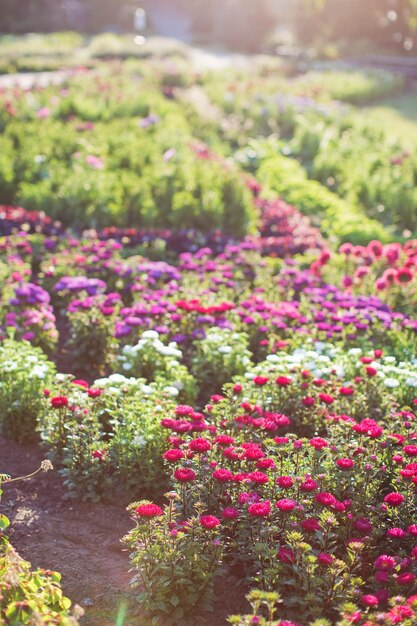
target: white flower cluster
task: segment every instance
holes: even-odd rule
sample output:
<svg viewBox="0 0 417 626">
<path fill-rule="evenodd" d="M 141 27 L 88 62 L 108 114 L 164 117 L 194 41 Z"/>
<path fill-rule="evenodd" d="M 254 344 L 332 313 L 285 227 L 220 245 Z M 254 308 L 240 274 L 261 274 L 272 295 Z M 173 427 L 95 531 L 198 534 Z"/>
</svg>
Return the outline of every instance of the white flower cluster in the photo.
<svg viewBox="0 0 417 626">
<path fill-rule="evenodd" d="M 121 355 L 117 358 L 126 372 L 133 368 L 133 361 L 140 356 L 141 352 L 151 349 L 163 357 L 170 358 L 172 366 L 176 364 L 172 361 L 182 361 L 183 354 L 174 341 L 166 345 L 160 340 L 158 332 L 151 330 L 149 330 L 144 332 L 136 345 L 127 345 L 123 347 Z"/>
<path fill-rule="evenodd" d="M 155 395 L 159 398 L 160 390 L 154 383 L 146 384 L 143 379 L 132 377 L 128 378 L 120 374 L 116 373 L 106 378 L 97 379 L 92 386 L 103 389 L 108 393 L 119 395 L 122 393 L 122 389 L 132 392 L 140 393 L 148 397 Z M 161 390 L 170 397 L 176 397 L 179 393 L 178 388 L 171 386 L 166 386 Z M 155 406 L 156 410 L 162 409 L 162 407 Z"/>
<path fill-rule="evenodd" d="M 388 389 L 394 389 L 402 385 L 411 388 L 417 388 L 417 359 L 407 362 L 398 360 L 393 356 L 382 356 L 376 359 L 373 353 L 356 347 L 346 351 L 330 343 L 316 342 L 310 341 L 305 348 L 298 348 L 290 354 L 281 352 L 267 356 L 265 361 L 260 363 L 246 373 L 246 379 L 252 379 L 258 375 L 265 375 L 269 373 L 276 375 L 285 375 L 289 376 L 295 371 L 308 370 L 318 378 L 327 378 L 333 373 L 347 384 L 356 376 L 365 375 L 364 367 L 368 366 L 376 370 L 376 376 Z M 361 360 L 362 356 L 373 359 L 365 365 Z"/>
<path fill-rule="evenodd" d="M 45 380 L 53 373 L 55 368 L 52 362 L 50 362 L 40 349 L 22 344 L 19 350 L 11 350 L 7 343 L 0 347 L 0 375 L 15 374 L 16 376 L 23 375 L 28 379 L 34 379 Z"/>
<path fill-rule="evenodd" d="M 158 332 L 149 329 L 142 334 L 137 344 L 124 346 L 117 360 L 124 372 L 130 372 L 138 377 L 143 377 L 150 383 L 159 382 L 152 387 L 173 398 L 177 397 L 184 388 L 185 378 L 190 375 L 182 363 L 183 355 L 175 342 L 164 344 L 160 339 Z M 162 384 L 162 379 L 166 379 L 166 385 Z"/>
<path fill-rule="evenodd" d="M 135 391 L 140 392 L 145 395 L 153 395 L 156 391 L 152 386 L 144 383 L 143 379 L 140 379 L 132 377 L 128 378 L 115 372 L 108 377 L 95 380 L 93 387 L 95 387 L 106 390 L 106 392 L 116 395 L 120 395 L 122 393 L 122 389 L 127 389 L 130 391 Z"/>
<path fill-rule="evenodd" d="M 249 366 L 251 362 L 250 353 L 247 348 L 247 342 L 245 336 L 241 333 L 234 332 L 228 329 L 212 328 L 207 331 L 206 337 L 200 342 L 213 353 L 217 352 L 219 354 L 227 356 L 233 354 L 236 360 L 245 366 Z"/>
</svg>

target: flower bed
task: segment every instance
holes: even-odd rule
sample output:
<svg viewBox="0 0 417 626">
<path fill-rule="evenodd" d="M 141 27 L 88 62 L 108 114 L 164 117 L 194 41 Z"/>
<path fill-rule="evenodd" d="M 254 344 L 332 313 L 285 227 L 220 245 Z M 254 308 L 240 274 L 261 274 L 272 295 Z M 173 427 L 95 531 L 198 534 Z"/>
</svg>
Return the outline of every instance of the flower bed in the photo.
<svg viewBox="0 0 417 626">
<path fill-rule="evenodd" d="M 231 623 L 291 626 L 413 625 L 416 618 L 417 534 L 416 465 L 417 345 L 415 242 L 387 243 L 391 236 L 376 220 L 362 221 L 363 213 L 307 178 L 300 165 L 277 153 L 283 144 L 260 140 L 229 158 L 247 139 L 246 131 L 238 141 L 235 128 L 202 118 L 188 102 L 185 91 L 194 79 L 184 68 L 177 70 L 134 62 L 72 79 L 61 88 L 2 94 L 0 180 L 4 203 L 19 202 L 30 211 L 4 204 L 0 209 L 0 432 L 21 442 L 36 441 L 61 472 L 68 498 L 128 504 L 133 528 L 126 537 L 142 605 L 152 623 L 180 624 L 212 606 L 215 582 L 231 573 L 250 591 L 252 614 L 231 617 Z M 7 605 L 22 622 L 26 585 L 39 584 L 41 609 L 59 624 L 72 623 L 55 574 L 33 573 L 3 541 L 7 569 L 12 559 L 23 596 L 6 596 Z M 278 119 L 305 145 L 297 114 L 284 107 Z M 313 119 L 323 119 L 322 103 L 310 102 Z M 358 94 L 379 88 L 359 81 Z M 247 113 L 260 123 L 263 115 L 257 108 Z M 202 89 L 213 89 L 208 77 L 199 79 Z M 295 208 L 276 196 L 296 197 Z M 43 594 L 56 598 L 51 609 Z"/>
<path fill-rule="evenodd" d="M 70 496 L 95 501 L 111 497 L 117 489 L 120 499 L 157 496 L 158 505 L 147 501 L 131 506 L 135 527 L 126 540 L 144 588 L 143 605 L 151 613 L 186 616 L 209 602 L 217 575 L 232 570 L 253 587 L 280 593 L 286 600 L 280 610 L 283 619 L 308 624 L 320 616 L 334 621 L 358 612 L 357 624 L 376 608 L 388 615 L 412 609 L 412 601 L 389 608 L 389 597 L 412 596 L 415 579 L 415 407 L 417 368 L 414 359 L 416 320 L 393 309 L 370 290 L 367 296 L 356 286 L 349 293 L 322 280 L 338 269 L 332 256 L 324 249 L 309 269 L 303 269 L 318 252 L 294 258 L 269 256 L 251 241 L 225 244 L 216 253 L 207 247 L 191 252 L 171 252 L 171 263 L 137 254 L 139 241 L 102 239 L 91 233 L 82 239 L 20 233 L 4 238 L 1 257 L 26 270 L 9 272 L 5 287 L 14 297 L 3 300 L 3 333 L 15 332 L 16 339 L 4 339 L 0 356 L 5 378 L 2 386 L 3 432 L 20 440 L 38 438 L 59 467 Z M 47 330 L 41 319 L 23 342 L 16 312 L 23 301 L 25 310 L 47 305 L 62 335 L 58 346 L 82 366 L 87 359 L 91 365 L 86 379 L 55 373 L 57 367 L 35 346 Z M 166 508 L 161 507 L 162 493 L 172 484 Z M 196 594 L 187 593 L 192 580 Z"/>
</svg>

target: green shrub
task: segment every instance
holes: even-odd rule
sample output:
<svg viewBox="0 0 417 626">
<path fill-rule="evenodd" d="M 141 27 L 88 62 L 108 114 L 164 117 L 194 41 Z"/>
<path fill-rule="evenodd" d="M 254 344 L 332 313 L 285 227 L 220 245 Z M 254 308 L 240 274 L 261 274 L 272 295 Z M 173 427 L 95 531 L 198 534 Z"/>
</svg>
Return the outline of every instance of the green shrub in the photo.
<svg viewBox="0 0 417 626">
<path fill-rule="evenodd" d="M 387 243 L 390 239 L 390 235 L 378 221 L 368 218 L 360 208 L 340 198 L 317 181 L 309 180 L 305 171 L 297 161 L 279 154 L 262 158 L 256 174 L 260 182 L 265 185 L 266 189 L 270 193 L 277 194 L 302 212 L 310 216 L 315 224 L 319 225 L 324 235 L 331 239 L 333 235 L 339 242 L 349 241 L 355 244 L 366 244 L 375 238 Z"/>
<path fill-rule="evenodd" d="M 121 369 L 122 371 L 138 378 L 142 378 L 149 383 L 156 383 L 164 387 L 172 387 L 172 394 L 178 397 L 178 403 L 193 403 L 196 396 L 196 384 L 193 377 L 182 362 L 184 356 L 175 342 L 167 345 L 162 343 L 157 332 L 150 330 L 144 332 L 136 345 L 125 345 L 117 359 L 116 369 Z"/>
<path fill-rule="evenodd" d="M 221 542 L 217 540 L 217 532 L 213 526 L 204 523 L 204 516 L 197 517 L 202 510 L 196 510 L 193 517 L 188 519 L 186 525 L 182 524 L 172 505 L 175 494 L 167 494 L 171 503 L 163 509 L 147 501 L 132 504 L 129 508 L 133 515 L 135 526 L 123 540 L 131 550 L 132 565 L 137 572 L 134 581 L 137 586 L 141 586 L 144 590 L 139 597 L 142 605 L 155 619 L 154 623 L 174 626 L 180 623 L 191 613 L 211 608 L 214 588 L 213 579 L 219 568 L 223 550 Z M 172 531 L 167 531 L 168 526 Z"/>
<path fill-rule="evenodd" d="M 42 350 L 25 341 L 16 341 L 10 338 L 3 341 L 0 347 L 0 424 L 4 434 L 18 441 L 32 441 L 38 438 L 36 430 L 38 422 L 43 411 L 43 404 L 41 391 L 48 385 L 55 372 L 55 366 L 46 357 Z"/>
<path fill-rule="evenodd" d="M 23 98 L 16 102 L 16 115 L 0 114 L 0 124 L 5 131 L 1 140 L 0 179 L 5 202 L 44 212 L 68 226 L 101 228 L 109 225 L 180 229 L 189 227 L 204 231 L 220 229 L 236 237 L 255 232 L 258 219 L 252 196 L 237 169 L 212 159 L 199 158 L 194 147 L 193 126 L 196 122 L 195 113 L 174 101 L 166 99 L 160 91 L 169 73 L 170 79 L 182 82 L 182 72 L 170 73 L 162 67 L 154 84 L 149 77 L 145 87 L 138 91 L 132 78 L 116 65 L 114 71 L 120 70 L 120 77 L 110 76 L 104 72 L 97 78 L 76 77 L 60 96 L 53 87 L 36 93 L 35 99 Z"/>
<path fill-rule="evenodd" d="M 230 380 L 236 375 L 245 373 L 250 365 L 252 355 L 249 350 L 247 334 L 239 333 L 227 329 L 209 328 L 205 338 L 197 342 L 195 355 L 193 361 L 192 370 L 198 382 L 200 393 L 200 398 L 206 402 L 212 394 L 220 393 L 225 380 Z"/>
<path fill-rule="evenodd" d="M 173 412 L 176 397 L 166 385 L 161 383 L 148 385 L 144 379 L 130 378 L 114 373 L 110 377 L 96 380 L 90 388 L 85 381 L 73 380 L 72 376 L 58 375 L 49 395 L 44 400 L 44 413 L 39 428 L 42 441 L 52 458 L 61 464 L 61 472 L 70 497 L 93 501 L 108 497 L 117 492 L 119 498 L 132 493 L 139 498 L 152 493 L 161 493 L 167 487 L 162 455 L 165 445 L 165 438 L 160 419 L 169 417 Z"/>
</svg>

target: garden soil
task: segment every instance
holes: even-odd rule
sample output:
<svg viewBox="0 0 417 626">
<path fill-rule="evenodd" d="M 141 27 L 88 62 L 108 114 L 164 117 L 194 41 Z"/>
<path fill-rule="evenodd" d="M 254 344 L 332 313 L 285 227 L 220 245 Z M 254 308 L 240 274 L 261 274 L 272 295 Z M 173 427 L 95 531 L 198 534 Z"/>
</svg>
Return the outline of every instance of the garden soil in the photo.
<svg viewBox="0 0 417 626">
<path fill-rule="evenodd" d="M 3 498 L 0 504 L 0 511 L 11 519 L 10 535 L 11 541 L 22 557 L 30 561 L 34 567 L 56 570 L 62 573 L 62 582 L 65 595 L 85 609 L 85 616 L 81 621 L 82 626 L 115 626 L 117 613 L 121 605 L 127 606 L 127 616 L 122 626 L 149 626 L 149 621 L 141 614 L 129 589 L 130 574 L 128 554 L 120 540 L 130 529 L 131 522 L 123 504 L 111 503 L 91 504 L 66 499 L 64 485 L 56 470 L 40 474 L 31 479 L 4 486 Z M 235 579 L 220 580 L 215 592 L 215 612 L 177 626 L 226 626 L 228 614 L 245 610 L 244 591 L 237 588 Z M 0 473 L 7 473 L 14 477 L 28 474 L 38 468 L 45 455 L 37 445 L 21 445 L 0 436 Z"/>
</svg>

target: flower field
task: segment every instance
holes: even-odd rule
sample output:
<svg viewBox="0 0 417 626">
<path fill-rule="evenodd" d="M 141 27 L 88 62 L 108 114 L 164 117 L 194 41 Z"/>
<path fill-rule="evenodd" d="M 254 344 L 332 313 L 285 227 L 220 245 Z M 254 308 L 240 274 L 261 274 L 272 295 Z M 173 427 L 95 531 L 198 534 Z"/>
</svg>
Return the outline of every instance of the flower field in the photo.
<svg viewBox="0 0 417 626">
<path fill-rule="evenodd" d="M 258 58 L 251 68 L 197 72 L 189 60 L 172 56 L 165 59 L 111 61 L 71 71 L 63 85 L 25 91 L 17 87 L 0 91 L 0 427 L 2 440 L 39 448 L 61 477 L 66 502 L 72 507 L 116 503 L 132 521 L 120 547 L 129 552 L 133 582 L 129 592 L 141 617 L 102 623 L 164 625 L 220 624 L 286 626 L 414 626 L 417 622 L 417 310 L 416 155 L 405 145 L 393 141 L 382 127 L 362 120 L 360 105 L 402 89 L 401 79 L 384 72 L 340 69 L 305 73 L 271 59 Z M 0 622 L 7 624 L 88 624 L 62 593 L 59 573 L 31 569 L 10 544 L 8 518 L 0 514 Z M 227 606 L 228 622 L 217 617 L 215 586 L 234 577 L 242 602 Z M 10 478 L 1 463 L 2 508 Z"/>
</svg>

